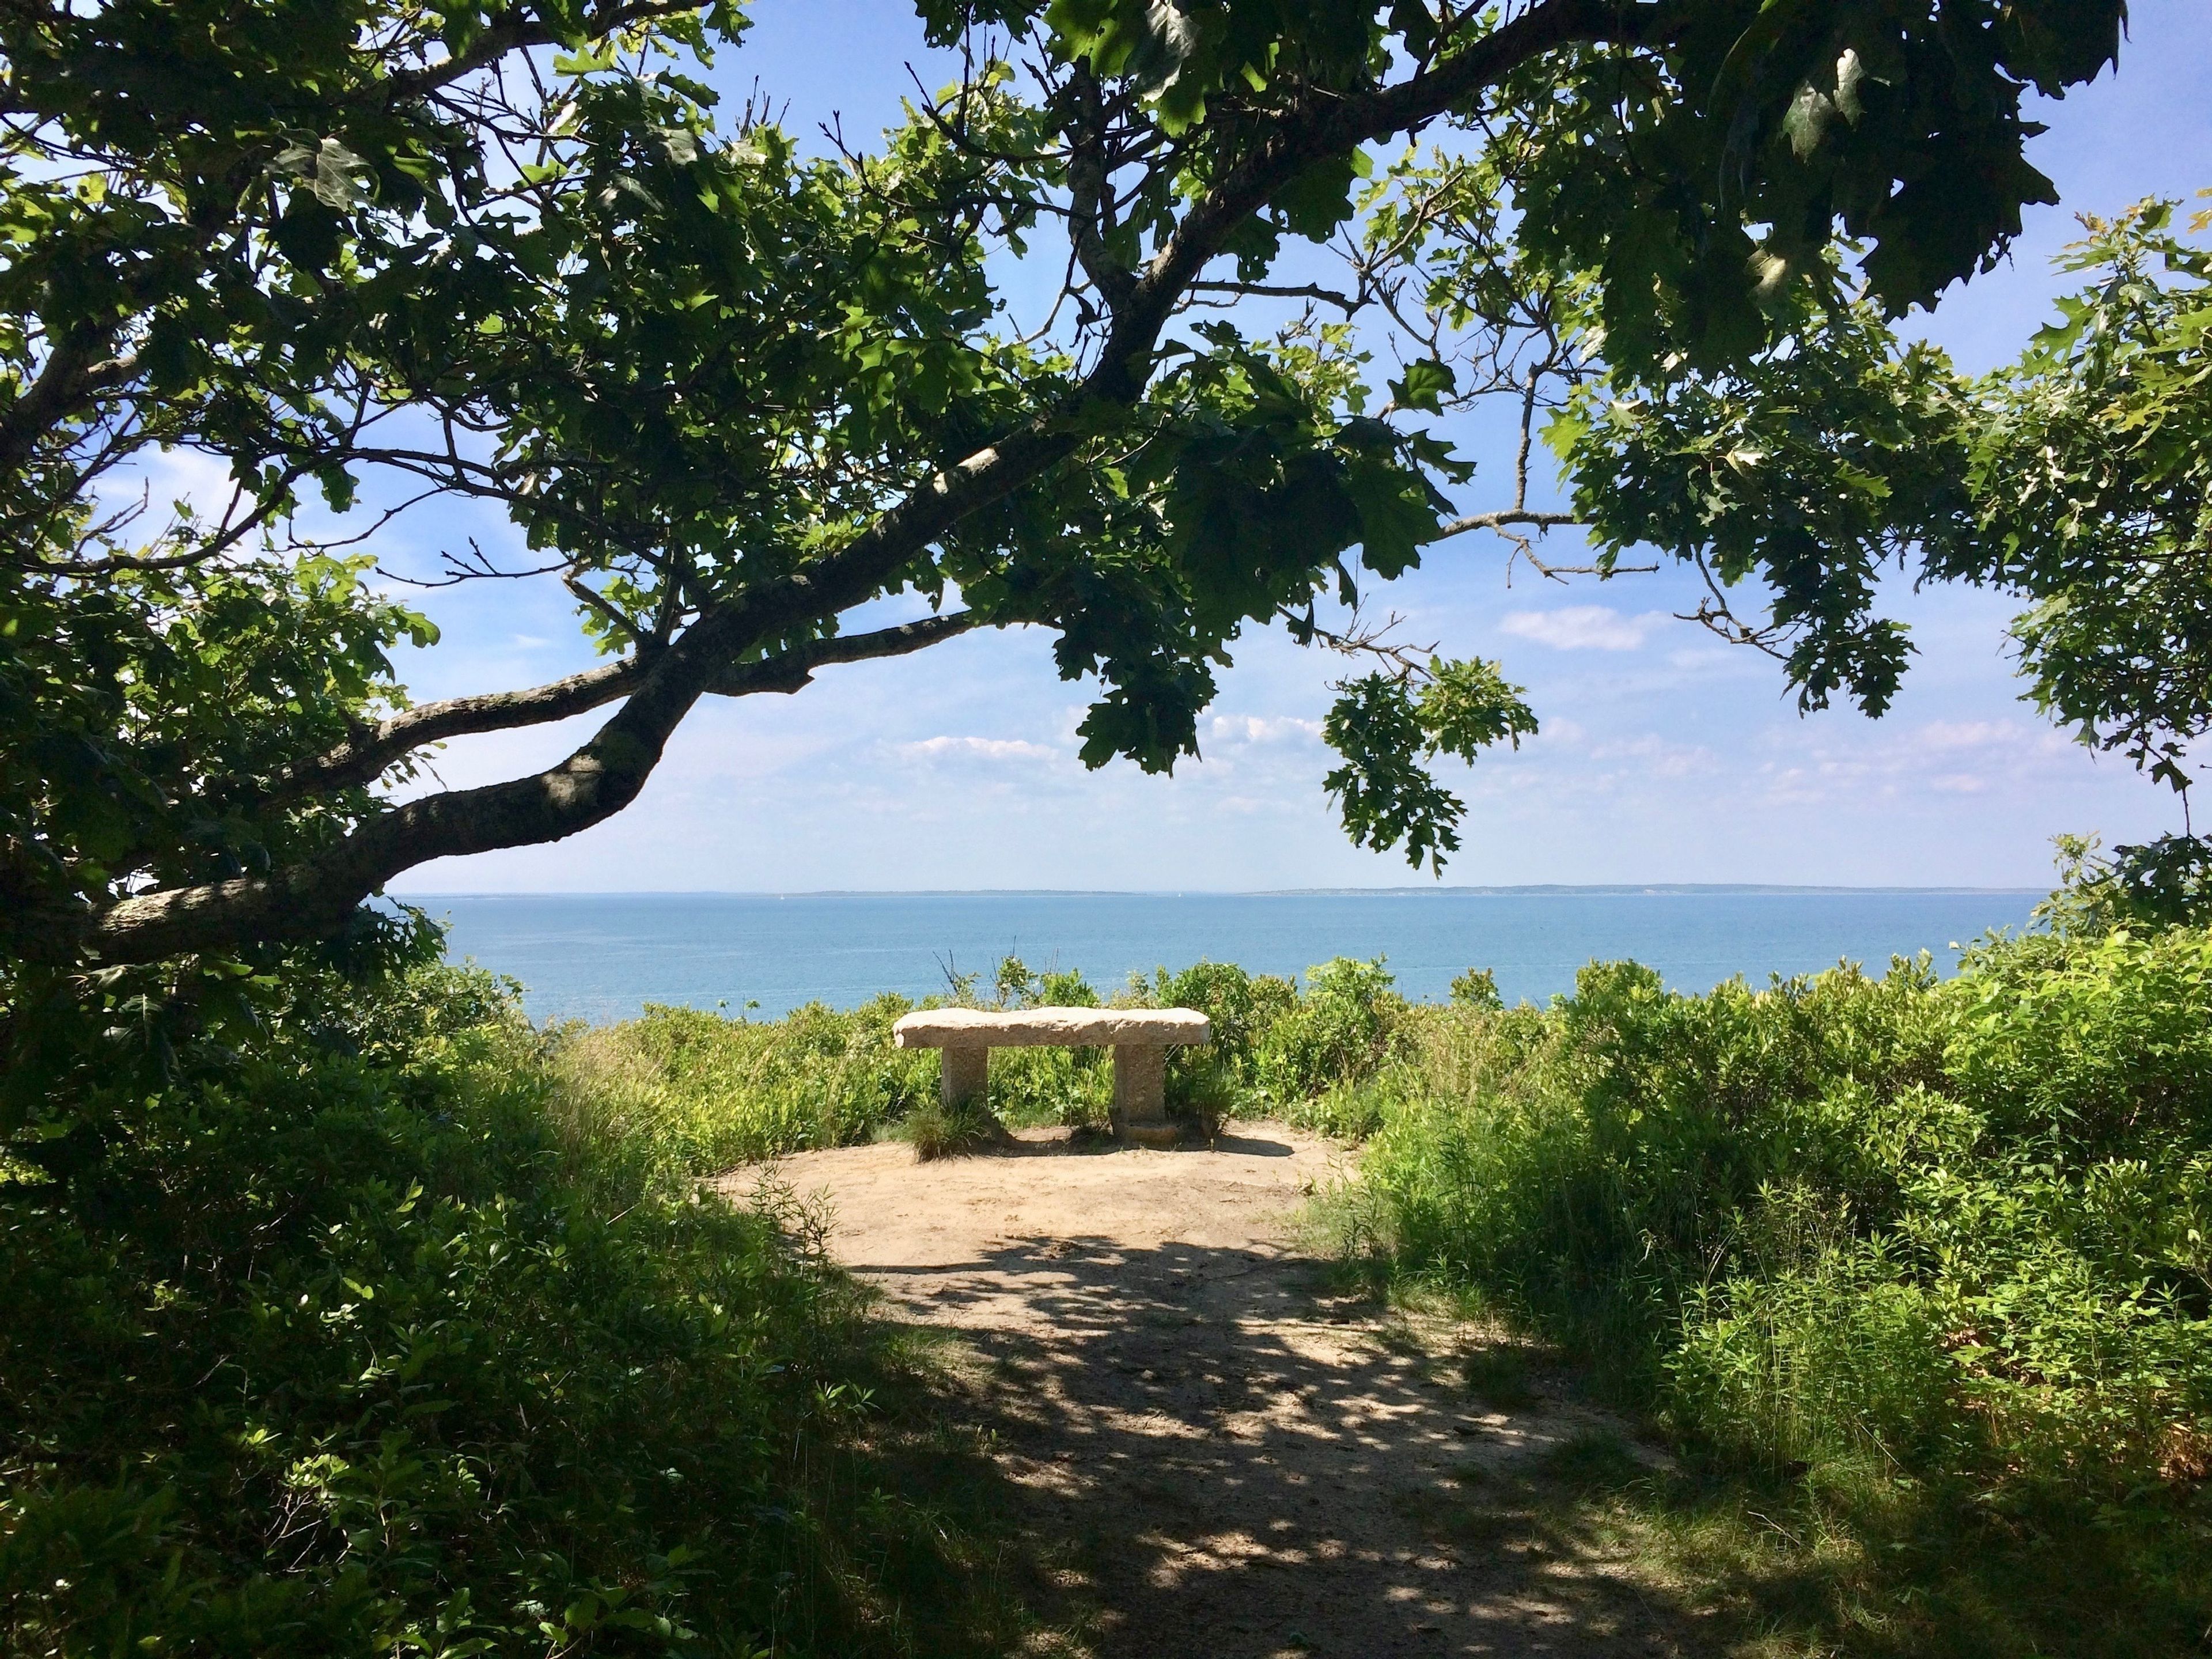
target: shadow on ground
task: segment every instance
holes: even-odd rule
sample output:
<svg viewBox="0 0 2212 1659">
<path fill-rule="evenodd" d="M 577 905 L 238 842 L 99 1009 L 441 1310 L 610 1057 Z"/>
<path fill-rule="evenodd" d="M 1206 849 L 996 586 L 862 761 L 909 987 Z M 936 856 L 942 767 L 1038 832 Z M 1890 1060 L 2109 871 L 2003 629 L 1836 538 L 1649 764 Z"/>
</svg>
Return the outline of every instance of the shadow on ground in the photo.
<svg viewBox="0 0 2212 1659">
<path fill-rule="evenodd" d="M 1885 1659 L 1982 1659 L 2034 1651 L 2096 1659 L 2205 1650 L 2201 1540 L 2184 1542 L 2146 1579 L 2141 1540 L 2098 1518 L 2020 1513 L 1960 1516 L 1945 1493 L 1824 1473 L 1753 1485 L 1668 1463 L 1578 1395 L 1568 1375 L 1500 1334 L 1345 1293 L 1348 1279 L 1285 1243 L 1291 1212 L 1348 1173 L 1342 1150 L 1279 1125 L 1244 1125 L 1208 1146 L 1164 1153 L 1034 1129 L 994 1153 L 919 1165 L 896 1145 L 806 1154 L 784 1162 L 773 1178 L 825 1195 L 833 1252 L 884 1294 L 902 1340 L 931 1353 L 872 1482 L 912 1506 L 915 1608 L 956 1633 L 939 1651 L 1256 1659 L 1297 1656 L 1824 1654 Z"/>
<path fill-rule="evenodd" d="M 1262 1241 L 1238 1249 L 1080 1237 L 1004 1238 L 965 1261 L 862 1269 L 922 1326 L 960 1330 L 988 1363 L 973 1382 L 977 1411 L 997 1433 L 1001 1467 L 1028 1498 L 1036 1536 L 1075 1540 L 1060 1589 L 1092 1610 L 1102 1652 L 1115 1656 L 1672 1654 L 1700 1651 L 1698 1617 L 1635 1584 L 1573 1501 L 1588 1481 L 1641 1472 L 1614 1425 L 1541 1373 L 1522 1379 L 1509 1406 L 1478 1398 L 1465 1379 L 1480 1339 L 1331 1293 L 1316 1263 Z"/>
</svg>

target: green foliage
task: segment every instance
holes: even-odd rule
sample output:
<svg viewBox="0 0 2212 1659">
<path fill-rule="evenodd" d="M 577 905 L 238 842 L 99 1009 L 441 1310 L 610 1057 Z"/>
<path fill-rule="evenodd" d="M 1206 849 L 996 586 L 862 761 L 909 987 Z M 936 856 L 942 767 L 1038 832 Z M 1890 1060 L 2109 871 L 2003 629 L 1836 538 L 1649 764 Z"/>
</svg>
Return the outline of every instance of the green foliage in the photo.
<svg viewBox="0 0 2212 1659">
<path fill-rule="evenodd" d="M 1942 353 L 1918 344 L 1900 348 L 1870 303 L 1814 315 L 1740 367 L 1705 374 L 1662 374 L 1644 386 L 1593 381 L 1551 424 L 1547 438 L 1569 464 L 1577 514 L 1595 526 L 1607 562 L 1639 545 L 1654 545 L 1705 571 L 1714 586 L 1714 621 L 1729 623 L 1722 592 L 1758 574 L 1771 592 L 1761 641 L 1782 656 L 1802 709 L 1820 708 L 1845 690 L 1869 714 L 1883 713 L 1893 696 L 1911 649 L 1903 624 L 1870 614 L 1882 570 L 1923 544 L 1945 544 L 1973 521 L 1960 406 L 1966 395 Z"/>
<path fill-rule="evenodd" d="M 1449 986 L 1449 1000 L 1454 1006 L 1488 1012 L 1501 1011 L 1504 1006 L 1492 970 L 1471 968 L 1453 978 Z"/>
<path fill-rule="evenodd" d="M 2201 925 L 2212 915 L 2212 838 L 2170 833 L 2142 845 L 2116 847 L 2110 856 L 2101 855 L 2099 837 L 2057 836 L 2064 881 L 2042 912 L 2056 932 L 2086 935 L 2101 934 L 2123 927 L 2152 930 L 2193 921 Z"/>
<path fill-rule="evenodd" d="M 1088 982 L 1079 969 L 1048 970 L 1037 976 L 1036 1006 L 1049 1006 L 1087 1007 L 1098 1006 L 1098 994 Z"/>
<path fill-rule="evenodd" d="M 2185 927 L 2150 933 L 2075 927 L 1978 945 L 1954 981 L 1901 960 L 1879 979 L 1848 968 L 1754 991 L 1739 982 L 1686 998 L 1632 963 L 1591 966 L 1552 1012 L 1456 1007 L 1422 1011 L 1407 1030 L 1416 1079 L 1381 1102 L 1364 1175 L 1400 1269 L 1486 1295 L 1592 1364 L 1619 1395 L 1652 1411 L 1710 1464 L 1778 1481 L 1802 1476 L 1808 1523 L 1876 1538 L 1913 1533 L 1912 1556 L 1872 1571 L 1866 1596 L 1905 1595 L 1931 1530 L 2001 1562 L 2092 1526 L 2136 1541 L 2100 1556 L 2107 1595 L 2154 1622 L 2206 1613 L 2203 1484 L 2212 1467 L 2212 934 Z M 2061 1627 L 2029 1622 L 2016 1640 L 2057 1639 Z M 1941 1620 L 1912 1651 L 1944 1651 Z"/>
<path fill-rule="evenodd" d="M 2188 750 L 2212 725 L 2204 642 L 2212 634 L 2212 371 L 2208 371 L 2212 256 L 2173 230 L 2174 204 L 2150 199 L 2110 220 L 2084 217 L 2087 234 L 2058 264 L 2092 278 L 2014 363 L 1977 382 L 1958 376 L 1941 353 L 1897 340 L 1871 301 L 1779 307 L 1772 341 L 1726 367 L 1709 369 L 1680 357 L 1589 378 L 1548 430 L 1608 564 L 1635 545 L 1653 544 L 1700 568 L 1711 588 L 1701 616 L 1722 632 L 1780 655 L 1806 709 L 1846 692 L 1870 713 L 1887 708 L 1912 648 L 1902 623 L 1872 614 L 1876 586 L 1885 568 L 1989 586 L 2027 601 L 2011 629 L 2036 707 L 2094 748 L 2120 750 L 2151 777 L 2186 792 Z M 2112 873 L 2141 914 L 2165 920 L 2202 915 L 2209 849 L 2186 834 L 2119 853 Z M 1728 591 L 1756 576 L 1770 593 L 1764 620 L 1736 615 Z"/>
<path fill-rule="evenodd" d="M 428 969 L 390 991 L 302 995 L 247 1053 L 179 1056 L 189 1073 L 145 1102 L 98 1165 L 56 1179 L 0 1179 L 0 1645 L 20 1654 L 574 1651 L 710 1653 L 977 1650 L 1016 1639 L 967 1586 L 968 1534 L 920 1489 L 857 1461 L 853 1433 L 890 1382 L 850 1287 L 820 1255 L 821 1218 L 773 1194 L 749 1210 L 674 1180 L 544 1062 L 540 1042 L 487 979 Z"/>
<path fill-rule="evenodd" d="M 1275 1024 L 1299 1006 L 1298 988 L 1291 981 L 1271 975 L 1252 975 L 1236 964 L 1201 962 L 1176 974 L 1159 969 L 1150 988 L 1149 1000 L 1156 1006 L 1191 1008 L 1207 1016 L 1211 1029 L 1210 1051 L 1240 1075 L 1249 1075 L 1262 1041 Z"/>
<path fill-rule="evenodd" d="M 1194 1139 L 1210 1141 L 1248 1103 L 1246 1085 L 1236 1068 L 1220 1055 L 1204 1049 L 1178 1056 L 1170 1066 L 1165 1085 L 1165 1109 L 1170 1120 L 1184 1124 Z"/>
<path fill-rule="evenodd" d="M 609 1027 L 572 1027 L 559 1035 L 548 1060 L 568 1098 L 579 1102 L 592 1133 L 607 1136 L 611 1146 L 648 1152 L 670 1170 L 704 1175 L 786 1152 L 866 1141 L 936 1093 L 938 1062 L 933 1052 L 893 1048 L 890 1028 L 913 1004 L 888 994 L 848 1013 L 812 1004 L 775 1023 L 733 1020 L 687 1008 L 649 1007 L 641 1019 Z"/>
<path fill-rule="evenodd" d="M 0 813 L 11 823 L 51 825 L 32 856 L 7 866 L 10 902 L 88 902 L 123 877 L 170 882 L 257 872 L 319 843 L 369 805 L 362 793 L 265 810 L 304 742 L 318 750 L 338 744 L 358 712 L 391 688 L 387 651 L 402 638 L 428 646 L 436 633 L 420 616 L 367 591 L 371 557 L 286 563 L 257 561 L 173 572 L 131 573 L 100 589 L 72 592 L 40 586 L 0 586 L 0 713 L 11 735 L 0 760 Z M 168 792 L 208 755 L 225 757 L 223 792 L 198 792 L 185 813 Z"/>
<path fill-rule="evenodd" d="M 571 1136 L 672 1176 L 715 1174 L 741 1163 L 900 1134 L 927 1156 L 980 1147 L 1012 1127 L 1056 1125 L 1103 1130 L 1113 1096 L 1110 1048 L 1004 1047 L 992 1051 L 987 1103 L 969 1114 L 947 1114 L 939 1106 L 939 1055 L 892 1046 L 890 1026 L 914 1005 L 886 994 L 846 1013 L 812 1005 L 777 1021 L 733 1020 L 698 1010 L 653 1007 L 638 1020 L 601 1028 L 570 1026 L 549 1038 L 550 1107 Z M 1170 1115 L 1211 1135 L 1229 1118 L 1275 1111 L 1328 1133 L 1358 1137 L 1381 1122 L 1379 1101 L 1409 1085 L 1392 1066 L 1410 1010 L 1382 963 L 1340 959 L 1310 969 L 1304 995 L 1292 981 L 1211 962 L 1137 977 L 1116 1003 L 1192 1008 L 1208 1015 L 1213 1036 L 1208 1046 L 1170 1050 L 1166 1085 Z M 1034 973 L 1011 957 L 990 972 L 1001 1006 L 1096 1006 L 1099 998 L 1078 970 Z"/>
<path fill-rule="evenodd" d="M 2122 7 L 2105 3 L 2027 9 L 1983 3 L 1934 15 L 1915 4 L 1703 6 L 1686 10 L 1670 52 L 1641 60 L 1598 50 L 1548 76 L 1550 101 L 1515 134 L 1510 156 L 1516 205 L 1528 217 L 1522 244 L 1566 270 L 1604 270 L 1599 313 L 1612 362 L 1638 373 L 1681 351 L 1706 364 L 1759 343 L 1773 306 L 1825 286 L 1820 266 L 1837 233 L 1869 243 L 1864 268 L 1875 297 L 1891 313 L 1923 302 L 1973 270 L 1993 244 L 2018 232 L 2021 204 L 2056 199 L 2051 184 L 2024 160 L 2024 86 L 2054 87 L 2116 56 Z M 1978 167 L 1925 172 L 1915 161 L 1948 152 L 1975 155 Z M 1720 184 L 1712 194 L 1678 182 L 1710 177 Z"/>
<path fill-rule="evenodd" d="M 1286 1106 L 1320 1094 L 1332 1085 L 1358 1083 L 1386 1059 L 1407 1004 L 1390 988 L 1394 981 L 1380 957 L 1370 962 L 1340 957 L 1308 969 L 1308 993 L 1273 1023 L 1253 1051 L 1251 1071 L 1254 1080 L 1270 1100 Z"/>
<path fill-rule="evenodd" d="M 2086 218 L 2087 237 L 2067 252 L 2060 268 L 2090 274 L 2094 285 L 2060 303 L 2061 319 L 2041 331 L 2020 362 L 1987 383 L 1974 440 L 1972 483 L 1979 511 L 1973 534 L 1943 549 L 1937 569 L 2022 594 L 2033 603 L 2013 626 L 2039 708 L 2098 748 L 2121 750 L 2153 777 L 2185 789 L 2186 747 L 2212 726 L 2212 681 L 2205 672 L 2203 643 L 2212 623 L 2212 253 L 2172 234 L 2172 204 L 2151 199 L 2111 220 Z"/>
<path fill-rule="evenodd" d="M 518 1646 L 809 1652 L 1002 1650 L 1019 1620 L 970 1581 L 975 1538 L 867 1459 L 854 1436 L 883 1383 L 845 1286 L 818 1259 L 819 1218 L 773 1194 L 751 1211 L 700 1194 L 695 1176 L 740 1160 L 900 1131 L 926 1156 L 971 1148 L 1012 1121 L 1099 1121 L 1109 1080 L 1103 1053 L 1001 1050 L 989 1108 L 940 1113 L 934 1056 L 890 1047 L 900 999 L 757 1023 L 666 1008 L 605 1031 L 532 1032 L 489 977 L 428 969 L 363 981 L 295 963 L 268 995 L 249 1043 L 184 1039 L 133 1115 L 64 1113 L 106 1126 L 95 1155 L 16 1158 L 0 1170 L 1 1628 L 12 1651 L 422 1650 Z M 1214 963 L 1143 978 L 1128 997 L 1207 1012 L 1217 1041 L 1170 1070 L 1171 1109 L 1203 1130 L 1260 1110 L 1369 1144 L 1360 1194 L 1340 1206 L 1346 1246 L 1516 1316 L 1677 1435 L 1688 1459 L 1670 1486 L 1601 1447 L 1568 1454 L 1555 1474 L 1709 1583 L 1741 1573 L 1745 1506 L 1819 1539 L 1741 1593 L 1768 1627 L 1848 1653 L 2156 1650 L 2212 1617 L 2205 1497 L 2212 1456 L 2212 932 L 2125 924 L 2090 878 L 2056 901 L 2051 931 L 1981 944 L 1949 982 L 1917 961 L 1682 997 L 1634 963 L 1593 965 L 1552 1008 L 1503 1008 L 1490 975 L 1470 970 L 1444 1006 L 1406 1004 L 1381 961 L 1320 963 L 1298 987 Z M 1077 1000 L 1085 984 L 1007 960 L 990 975 L 1002 1000 Z M 1505 1401 L 1529 1386 L 1517 1349 L 1470 1363 L 1469 1386 Z M 2062 1562 L 2102 1622 L 2077 1629 L 2034 1584 Z"/>
<path fill-rule="evenodd" d="M 926 1162 L 969 1153 L 1006 1140 L 1006 1129 L 987 1103 L 976 1100 L 964 1101 L 949 1109 L 935 1098 L 915 1103 L 901 1127 L 904 1137 L 914 1148 L 917 1160 Z"/>
<path fill-rule="evenodd" d="M 1269 344 L 1250 343 L 1225 323 L 1198 327 L 1206 350 L 1177 349 L 1111 452 L 1096 531 L 1081 544 L 1056 543 L 1012 592 L 1026 611 L 1045 606 L 1061 622 L 1055 658 L 1064 678 L 1100 674 L 1110 688 L 1080 725 L 1085 763 L 1097 767 L 1121 754 L 1156 772 L 1197 750 L 1197 716 L 1214 696 L 1216 669 L 1246 627 L 1286 619 L 1295 633 L 1311 638 L 1315 605 L 1329 595 L 1357 600 L 1350 557 L 1386 581 L 1417 564 L 1420 545 L 1436 536 L 1446 503 L 1398 433 L 1358 411 L 1365 394 L 1346 327 L 1295 328 Z M 1008 592 L 992 572 L 963 590 L 989 605 Z M 1100 561 L 1103 536 L 1113 556 Z"/>
<path fill-rule="evenodd" d="M 1323 722 L 1323 739 L 1345 759 L 1325 778 L 1325 787 L 1339 801 L 1344 825 L 1355 843 L 1381 849 L 1403 845 L 1408 863 L 1417 867 L 1425 860 L 1440 874 L 1445 855 L 1460 846 L 1456 828 L 1465 804 L 1434 781 L 1427 764 L 1445 753 L 1470 763 L 1483 748 L 1536 734 L 1539 724 L 1516 687 L 1505 682 L 1498 664 L 1476 659 L 1452 663 L 1435 657 L 1422 672 L 1418 690 L 1409 675 L 1374 672 L 1344 685 Z"/>
</svg>

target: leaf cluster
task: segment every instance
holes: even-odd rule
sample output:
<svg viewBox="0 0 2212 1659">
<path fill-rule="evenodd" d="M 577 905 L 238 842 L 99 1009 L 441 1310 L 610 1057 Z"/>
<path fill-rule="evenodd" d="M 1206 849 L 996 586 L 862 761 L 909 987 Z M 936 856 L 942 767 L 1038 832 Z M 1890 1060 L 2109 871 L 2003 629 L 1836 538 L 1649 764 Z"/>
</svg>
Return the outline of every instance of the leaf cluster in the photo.
<svg viewBox="0 0 2212 1659">
<path fill-rule="evenodd" d="M 1456 826 L 1464 811 L 1464 803 L 1436 781 L 1428 763 L 1443 755 L 1471 763 L 1481 750 L 1505 741 L 1514 747 L 1539 731 L 1537 718 L 1495 661 L 1432 659 L 1417 676 L 1374 672 L 1346 684 L 1323 722 L 1323 739 L 1344 758 L 1325 779 L 1325 787 L 1339 801 L 1346 829 L 1356 843 L 1383 849 L 1403 845 L 1408 863 L 1417 868 L 1425 860 L 1439 873 L 1445 856 L 1460 846 Z"/>
</svg>

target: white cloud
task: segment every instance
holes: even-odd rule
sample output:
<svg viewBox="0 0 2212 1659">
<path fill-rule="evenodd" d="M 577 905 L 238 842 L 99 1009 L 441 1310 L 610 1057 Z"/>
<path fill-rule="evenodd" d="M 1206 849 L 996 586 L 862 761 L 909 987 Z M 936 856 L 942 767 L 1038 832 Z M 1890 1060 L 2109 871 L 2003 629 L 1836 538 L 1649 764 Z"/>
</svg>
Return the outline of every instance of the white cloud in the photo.
<svg viewBox="0 0 2212 1659">
<path fill-rule="evenodd" d="M 1987 720 L 1954 722 L 1938 720 L 1923 725 L 1913 737 L 1923 747 L 1938 752 L 1988 749 L 2002 745 L 2016 747 L 2024 729 L 2017 723 Z"/>
<path fill-rule="evenodd" d="M 1320 738 L 1322 726 L 1317 721 L 1289 716 L 1214 715 L 1211 720 L 1207 734 L 1213 742 L 1255 744 Z"/>
<path fill-rule="evenodd" d="M 933 760 L 959 757 L 997 761 L 1029 759 L 1049 761 L 1057 757 L 1054 750 L 1022 740 L 987 738 L 979 737 L 940 735 L 897 746 L 900 753 L 908 758 Z"/>
<path fill-rule="evenodd" d="M 1787 750 L 1788 759 L 1768 762 L 1761 769 L 1771 799 L 1791 804 L 1893 801 L 1929 793 L 1956 798 L 2038 792 L 2079 773 L 2075 747 L 2063 732 L 2018 718 L 1927 721 L 1906 727 L 1883 724 L 1776 727 L 1763 738 L 1765 747 Z"/>
<path fill-rule="evenodd" d="M 1630 617 L 1607 606 L 1584 605 L 1537 611 L 1515 611 L 1504 616 L 1499 625 L 1505 633 L 1559 650 L 1626 651 L 1639 648 L 1649 633 L 1668 617 L 1662 611 Z"/>
<path fill-rule="evenodd" d="M 174 448 L 157 451 L 138 457 L 137 479 L 125 471 L 108 481 L 111 491 L 122 487 L 136 496 L 143 485 L 154 520 L 164 523 L 169 517 L 172 502 L 185 500 L 201 518 L 212 520 L 221 514 L 237 489 L 228 460 L 195 449 Z"/>
<path fill-rule="evenodd" d="M 1674 744 L 1651 733 L 1625 740 L 1595 744 L 1586 752 L 1591 763 L 1618 765 L 1630 774 L 1647 778 L 1679 779 L 1718 771 L 1718 761 L 1711 750 L 1703 746 Z"/>
</svg>

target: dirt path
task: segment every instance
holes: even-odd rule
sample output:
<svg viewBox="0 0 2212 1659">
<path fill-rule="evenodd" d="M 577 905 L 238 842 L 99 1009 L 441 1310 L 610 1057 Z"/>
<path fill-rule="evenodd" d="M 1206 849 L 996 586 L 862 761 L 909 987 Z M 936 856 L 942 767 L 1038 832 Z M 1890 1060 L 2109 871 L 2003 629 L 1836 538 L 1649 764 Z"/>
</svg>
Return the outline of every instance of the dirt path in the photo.
<svg viewBox="0 0 2212 1659">
<path fill-rule="evenodd" d="M 825 1191 L 836 1210 L 832 1249 L 914 1322 L 958 1330 L 979 1353 L 972 1408 L 996 1430 L 1002 1468 L 1034 1500 L 1036 1531 L 1078 1544 L 1071 1599 L 1092 1609 L 1099 1652 L 1114 1659 L 1257 1659 L 1271 1656 L 1656 1655 L 1695 1651 L 1681 1622 L 1640 1596 L 1601 1544 L 1563 1525 L 1531 1480 L 1572 1442 L 1618 1426 L 1538 1380 L 1513 1409 L 1498 1410 L 1472 1394 L 1461 1374 L 1481 1334 L 1329 1293 L 1317 1264 L 1292 1244 L 1291 1220 L 1306 1194 L 1346 1173 L 1343 1152 L 1297 1131 L 1261 1124 L 1203 1149 L 1168 1152 L 1087 1147 L 1054 1132 L 1028 1132 L 1004 1153 L 921 1164 L 899 1144 L 803 1155 L 777 1167 L 799 1192 Z"/>
</svg>

